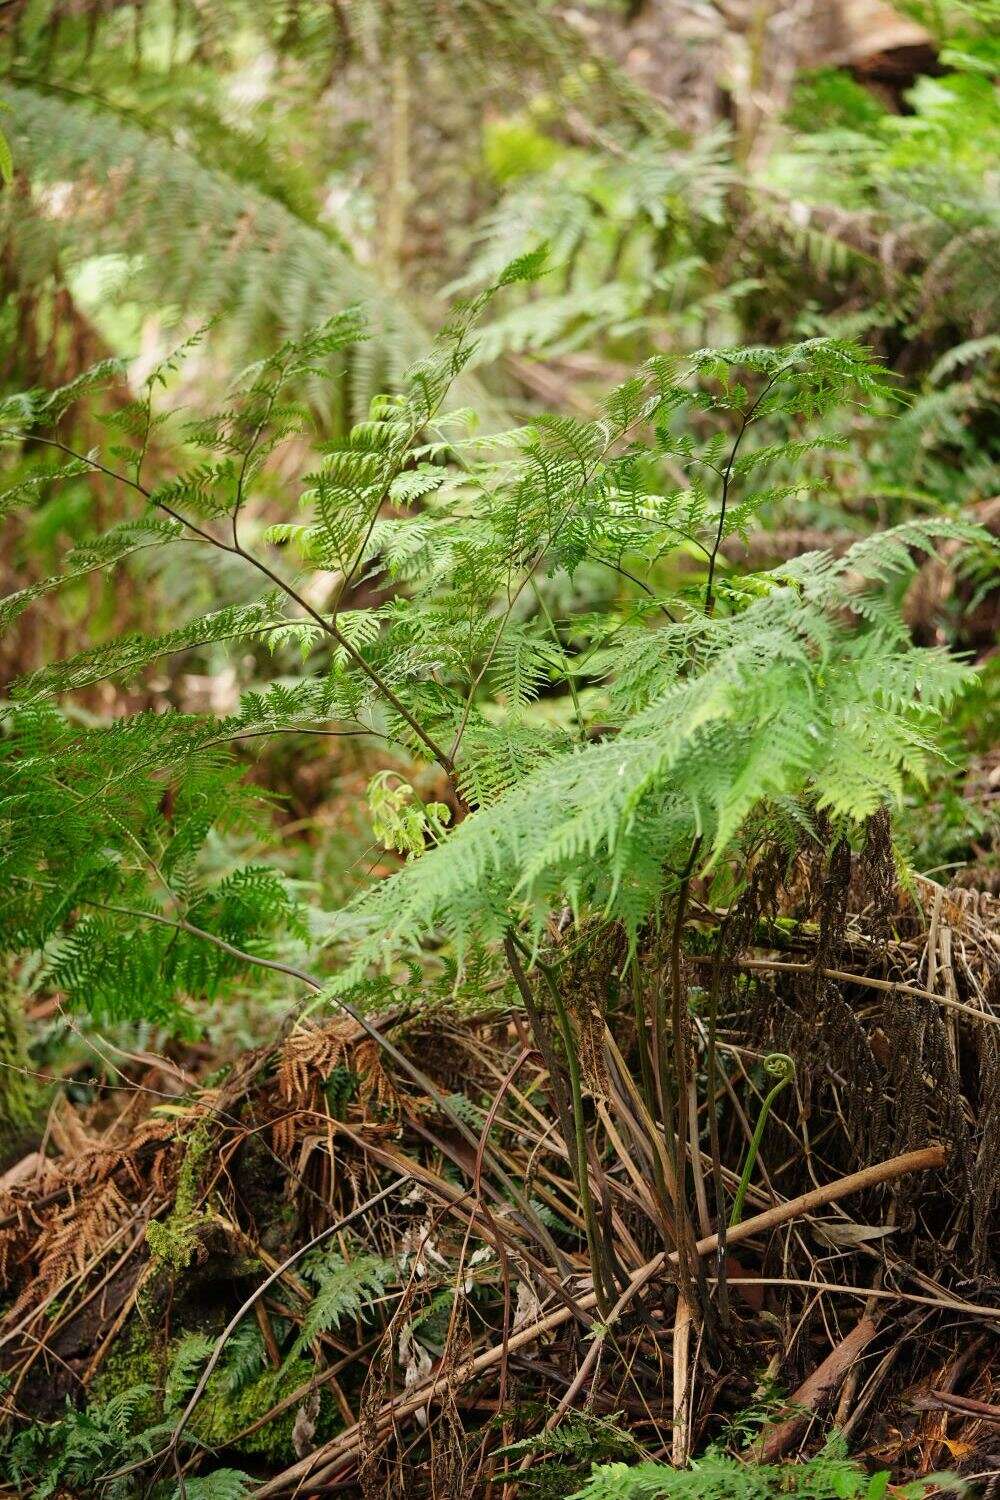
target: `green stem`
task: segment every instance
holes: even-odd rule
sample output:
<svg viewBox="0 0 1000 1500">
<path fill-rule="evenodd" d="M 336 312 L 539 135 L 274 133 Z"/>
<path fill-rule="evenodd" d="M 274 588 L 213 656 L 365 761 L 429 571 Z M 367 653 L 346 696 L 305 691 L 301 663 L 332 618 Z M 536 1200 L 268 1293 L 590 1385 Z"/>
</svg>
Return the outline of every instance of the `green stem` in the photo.
<svg viewBox="0 0 1000 1500">
<path fill-rule="evenodd" d="M 749 1146 L 729 1221 L 729 1229 L 734 1228 L 740 1221 L 745 1200 L 767 1122 L 773 1103 L 782 1090 L 795 1078 L 795 1064 L 787 1054 L 775 1053 L 765 1058 L 763 1066 L 766 1072 L 772 1076 L 777 1075 L 777 1080 L 763 1100 L 758 1119 Z"/>
<path fill-rule="evenodd" d="M 687 863 L 682 873 L 670 946 L 671 1014 L 676 1112 L 674 1146 L 677 1199 L 675 1208 L 678 1228 L 678 1266 L 681 1288 L 688 1287 L 697 1277 L 703 1309 L 708 1306 L 702 1263 L 695 1250 L 696 1239 L 687 1205 L 687 1119 L 688 1097 L 687 1064 L 687 993 L 683 982 L 682 959 L 682 938 L 692 875 L 703 840 L 699 833 L 693 840 Z M 665 1110 L 663 1119 L 669 1147 L 671 1135 L 670 1116 Z"/>
</svg>

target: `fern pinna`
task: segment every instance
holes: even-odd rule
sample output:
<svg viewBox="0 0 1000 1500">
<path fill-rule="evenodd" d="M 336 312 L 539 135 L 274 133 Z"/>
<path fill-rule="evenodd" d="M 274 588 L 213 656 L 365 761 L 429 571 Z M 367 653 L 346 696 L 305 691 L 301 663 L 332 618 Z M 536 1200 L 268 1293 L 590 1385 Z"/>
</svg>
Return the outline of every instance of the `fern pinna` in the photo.
<svg viewBox="0 0 1000 1500">
<path fill-rule="evenodd" d="M 752 1465 L 713 1449 L 689 1468 L 673 1469 L 662 1463 L 646 1462 L 629 1467 L 622 1463 L 595 1466 L 591 1480 L 570 1500 L 775 1500 L 786 1495 L 805 1500 L 882 1500 L 890 1485 L 890 1475 L 885 1471 L 871 1475 L 847 1456 L 845 1443 L 837 1436 L 832 1436 L 815 1457 L 802 1464 Z M 942 1474 L 903 1486 L 893 1485 L 891 1491 L 907 1500 L 921 1500 L 930 1493 L 961 1492 L 961 1484 L 950 1475 Z"/>
<path fill-rule="evenodd" d="M 544 414 L 527 425 L 484 436 L 469 413 L 449 406 L 449 390 L 474 353 L 474 320 L 490 297 L 542 269 L 539 253 L 510 265 L 492 288 L 459 309 L 398 396 L 382 397 L 344 439 L 318 446 L 286 518 L 253 545 L 253 499 L 283 444 L 304 445 L 311 417 L 292 395 L 360 337 L 359 316 L 348 311 L 240 374 L 224 407 L 187 424 L 154 404 L 176 363 L 158 369 L 115 417 L 107 452 L 75 453 L 62 441 L 59 417 L 114 371 L 104 368 L 58 392 L 9 397 L 0 413 L 12 470 L 2 509 L 12 512 L 81 466 L 101 472 L 135 508 L 132 518 L 79 552 L 45 590 L 123 561 L 139 546 L 219 556 L 244 578 L 242 598 L 160 634 L 98 642 L 13 684 L 0 749 L 4 949 L 38 954 L 45 979 L 100 1016 L 148 1016 L 193 1025 L 190 1003 L 261 965 L 306 984 L 318 999 L 361 1004 L 416 961 L 428 980 L 513 981 L 554 1071 L 554 1104 L 581 1145 L 589 1022 L 563 990 L 560 967 L 616 934 L 615 982 L 625 979 L 639 940 L 665 918 L 679 951 L 690 881 L 702 875 L 737 893 L 759 850 L 814 838 L 818 819 L 844 839 L 925 772 L 939 721 L 967 679 L 967 668 L 943 651 L 912 646 L 899 613 L 900 581 L 943 534 L 987 546 L 977 531 L 926 519 L 859 542 L 839 559 L 819 551 L 764 572 L 736 574 L 723 564 L 722 544 L 775 502 L 812 484 L 824 415 L 853 398 L 879 404 L 891 393 L 886 376 L 855 344 L 822 338 L 779 349 L 702 350 L 681 359 L 657 354 L 611 392 L 592 421 Z M 372 784 L 378 834 L 408 856 L 400 869 L 320 921 L 270 862 L 220 867 L 218 836 L 260 826 L 268 810 L 231 754 L 236 742 L 331 733 L 375 735 L 399 751 L 401 774 Z M 233 713 L 141 712 L 95 723 L 76 696 L 109 679 L 129 683 L 155 662 L 209 643 L 263 660 L 268 645 L 301 647 L 303 671 L 249 687 Z M 667 1069 L 683 1070 L 683 998 L 675 964 L 672 1065 L 665 1010 L 653 1019 L 661 1109 L 668 1110 Z M 177 476 L 159 484 L 146 478 L 152 433 L 177 447 Z M 424 804 L 403 776 L 406 763 L 436 767 L 445 800 Z M 8 629 L 37 596 L 36 587 L 0 605 Z M 571 609 L 579 579 L 600 603 L 585 613 Z M 576 934 L 556 952 L 550 939 L 557 914 Z M 577 1165 L 590 1237 L 586 1152 Z M 313 947 L 315 973 L 301 967 L 300 951 Z"/>
</svg>

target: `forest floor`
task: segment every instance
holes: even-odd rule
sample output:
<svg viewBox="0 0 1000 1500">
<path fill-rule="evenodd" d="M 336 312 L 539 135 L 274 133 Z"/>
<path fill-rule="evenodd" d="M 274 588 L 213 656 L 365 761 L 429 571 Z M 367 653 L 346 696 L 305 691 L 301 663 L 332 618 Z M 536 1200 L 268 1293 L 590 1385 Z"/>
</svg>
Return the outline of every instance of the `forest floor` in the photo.
<svg viewBox="0 0 1000 1500">
<path fill-rule="evenodd" d="M 997 1287 L 986 1272 L 1000 1176 L 1000 954 L 996 898 L 921 882 L 890 911 L 854 898 L 837 922 L 763 917 L 730 969 L 719 1027 L 720 1079 L 742 1128 L 722 1138 L 717 1170 L 731 1194 L 756 1139 L 742 1217 L 733 1214 L 721 1253 L 710 1156 L 694 1159 L 691 1264 L 664 1254 L 650 1140 L 637 1120 L 643 1105 L 628 1070 L 633 1023 L 624 1010 L 599 1018 L 598 1044 L 585 1064 L 588 1108 L 622 1146 L 616 1160 L 590 1162 L 617 1300 L 599 1310 L 566 1146 L 553 1124 L 546 1071 L 515 1012 L 413 1014 L 403 1002 L 365 1020 L 287 1021 L 280 1036 L 207 1080 L 194 1081 L 185 1055 L 115 1054 L 118 1082 L 77 1107 L 61 1094 L 49 1110 L 43 1143 L 9 1168 L 0 1183 L 0 1241 L 20 1291 L 0 1328 L 8 1402 L 36 1423 L 64 1416 L 67 1432 L 86 1418 L 100 1475 L 193 1475 L 211 1457 L 256 1481 L 259 1493 L 568 1494 L 593 1459 L 697 1454 L 712 1440 L 767 1462 L 814 1450 L 834 1423 L 855 1453 L 903 1478 L 946 1468 L 983 1479 L 1000 1470 Z M 108 1447 L 108 1412 L 131 1392 L 127 1425 Z M 695 1012 L 696 1067 L 705 1069 L 705 1024 Z M 410 1076 L 409 1059 L 428 1071 L 430 1093 Z M 693 982 L 714 963 L 689 955 Z M 806 870 L 795 911 L 808 910 Z M 721 915 L 701 909 L 706 935 Z"/>
</svg>

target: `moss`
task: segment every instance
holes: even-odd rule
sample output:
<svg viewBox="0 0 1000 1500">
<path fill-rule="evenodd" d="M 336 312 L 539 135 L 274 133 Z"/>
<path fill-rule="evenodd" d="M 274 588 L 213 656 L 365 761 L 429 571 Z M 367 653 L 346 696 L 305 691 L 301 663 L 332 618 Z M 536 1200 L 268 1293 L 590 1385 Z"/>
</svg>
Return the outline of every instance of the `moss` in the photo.
<svg viewBox="0 0 1000 1500">
<path fill-rule="evenodd" d="M 204 1216 L 198 1209 L 202 1167 L 209 1152 L 211 1143 L 207 1128 L 202 1122 L 193 1131 L 180 1167 L 173 1210 L 165 1222 L 151 1222 L 147 1227 L 146 1238 L 154 1258 L 177 1273 L 183 1271 L 189 1264 L 197 1242 L 199 1228 Z"/>
<path fill-rule="evenodd" d="M 137 1408 L 135 1414 L 135 1430 L 160 1421 L 162 1406 L 160 1395 L 164 1382 L 164 1372 L 169 1360 L 169 1353 L 156 1348 L 153 1337 L 142 1321 L 132 1317 L 125 1333 L 116 1340 L 90 1385 L 88 1393 L 90 1405 L 102 1405 L 125 1391 L 149 1388 L 149 1394 Z"/>
<path fill-rule="evenodd" d="M 233 1441 L 241 1431 L 257 1420 L 279 1401 L 305 1384 L 317 1373 L 315 1367 L 309 1359 L 297 1358 L 276 1369 L 267 1369 L 235 1392 L 227 1389 L 228 1377 L 224 1369 L 213 1374 L 190 1422 L 191 1434 L 207 1445 L 215 1448 L 232 1447 L 235 1452 L 288 1463 L 296 1457 L 292 1443 L 292 1432 L 298 1407 L 294 1407 L 237 1443 Z M 328 1393 L 322 1391 L 315 1435 L 319 1440 L 331 1435 L 337 1426 L 336 1412 Z"/>
<path fill-rule="evenodd" d="M 312 1380 L 317 1370 L 308 1358 L 297 1358 L 276 1369 L 266 1369 L 234 1392 L 231 1388 L 231 1372 L 222 1364 L 211 1377 L 186 1427 L 191 1437 L 213 1448 L 231 1447 L 235 1453 L 285 1463 L 295 1460 L 292 1435 L 297 1405 L 241 1441 L 232 1441 L 282 1399 Z M 154 1336 L 141 1321 L 134 1318 L 116 1343 L 90 1386 L 88 1404 L 99 1407 L 124 1391 L 146 1388 L 150 1391 L 136 1407 L 134 1424 L 137 1431 L 164 1421 L 163 1394 L 165 1379 L 183 1331 L 166 1347 L 158 1348 Z M 323 1390 L 316 1426 L 318 1440 L 331 1436 L 340 1424 L 339 1415 L 329 1394 Z"/>
</svg>

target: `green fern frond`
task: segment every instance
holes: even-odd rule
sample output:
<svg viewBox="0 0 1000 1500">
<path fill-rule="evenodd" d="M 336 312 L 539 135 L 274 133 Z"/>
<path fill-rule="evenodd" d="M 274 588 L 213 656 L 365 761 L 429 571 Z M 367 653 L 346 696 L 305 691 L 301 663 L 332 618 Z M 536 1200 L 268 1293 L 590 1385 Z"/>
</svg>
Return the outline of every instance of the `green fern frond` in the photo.
<svg viewBox="0 0 1000 1500">
<path fill-rule="evenodd" d="M 804 1500 L 873 1500 L 884 1495 L 889 1474 L 868 1475 L 861 1465 L 847 1457 L 844 1442 L 833 1437 L 814 1458 L 798 1463 L 763 1465 L 732 1458 L 713 1450 L 686 1469 L 674 1469 L 659 1463 L 647 1462 L 631 1466 L 621 1463 L 597 1466 L 589 1482 L 573 1495 L 572 1500 L 777 1500 L 788 1495 Z M 917 1500 L 941 1483 L 953 1491 L 961 1485 L 947 1476 L 935 1476 L 904 1488 L 911 1500 Z"/>
<path fill-rule="evenodd" d="M 251 1492 L 252 1479 L 242 1471 L 222 1468 L 201 1476 L 189 1476 L 172 1491 L 172 1500 L 244 1500 Z"/>
<path fill-rule="evenodd" d="M 181 528 L 177 523 L 147 520 L 123 523 L 103 536 L 70 553 L 67 568 L 63 573 L 40 580 L 0 599 L 0 632 L 8 629 L 20 615 L 37 600 L 98 570 L 108 569 L 145 548 L 161 546 L 168 541 L 180 539 Z"/>
<path fill-rule="evenodd" d="M 99 682 L 110 676 L 130 680 L 144 667 L 164 656 L 216 642 L 259 638 L 262 632 L 274 626 L 280 617 L 277 595 L 271 594 L 261 601 L 247 606 L 229 606 L 157 637 L 138 634 L 89 650 L 40 670 L 14 684 L 13 691 L 22 701 L 64 694 Z"/>
<path fill-rule="evenodd" d="M 343 410 L 341 393 L 328 379 L 307 381 L 308 396 L 329 419 L 363 413 L 387 366 L 398 368 L 416 357 L 426 340 L 422 329 L 402 303 L 393 300 L 346 252 L 336 237 L 292 214 L 285 206 L 250 187 L 204 167 L 178 147 L 109 113 L 28 88 L 6 85 L 2 93 L 17 122 L 11 132 L 20 168 L 42 192 L 53 183 L 73 184 L 72 195 L 57 217 L 39 212 L 18 216 L 8 194 L 4 234 L 15 244 L 19 265 L 43 268 L 57 258 L 65 268 L 98 254 L 129 254 L 131 292 L 151 306 L 183 305 L 210 319 L 225 312 L 228 332 L 249 355 L 272 344 L 275 327 L 280 337 L 299 338 L 321 318 L 351 304 L 369 309 L 372 319 L 375 383 L 352 380 L 353 411 Z M 464 387 L 481 409 L 498 413 L 476 383 Z M 115 214 L 108 214 L 102 188 L 110 180 L 115 182 Z"/>
<path fill-rule="evenodd" d="M 805 796 L 860 824 L 884 800 L 899 800 L 905 776 L 921 775 L 929 742 L 922 727 L 963 688 L 968 673 L 941 653 L 915 650 L 891 638 L 853 634 L 835 620 L 848 570 L 859 564 L 818 557 L 791 565 L 805 588 L 778 588 L 728 620 L 706 620 L 682 633 L 693 634 L 701 663 L 623 723 L 615 741 L 558 752 L 508 793 L 457 828 L 446 843 L 357 900 L 344 916 L 344 933 L 365 934 L 344 976 L 351 981 L 381 957 L 443 930 L 460 949 L 472 935 L 498 937 L 504 913 L 520 908 L 537 918 L 564 899 L 571 880 L 575 903 L 588 902 L 632 926 L 650 914 L 668 879 L 665 869 L 698 832 L 717 859 L 755 806 L 764 801 Z M 860 563 L 878 576 L 901 561 L 864 551 Z M 479 911 L 470 910 L 469 891 L 482 891 Z"/>
<path fill-rule="evenodd" d="M 322 1332 L 339 1327 L 343 1319 L 364 1317 L 375 1300 L 383 1295 L 396 1274 L 391 1264 L 375 1256 L 362 1254 L 348 1260 L 339 1254 L 316 1251 L 303 1261 L 301 1274 L 316 1290 L 287 1359 L 297 1358 Z"/>
<path fill-rule="evenodd" d="M 164 1394 L 165 1407 L 169 1410 L 176 1410 L 181 1406 L 196 1384 L 201 1371 L 214 1350 L 214 1341 L 204 1334 L 191 1333 L 183 1336 L 177 1343 L 166 1378 Z"/>
<path fill-rule="evenodd" d="M 344 437 L 324 445 L 306 491 L 311 553 L 351 578 L 361 566 L 406 576 L 406 589 L 383 606 L 304 617 L 296 591 L 289 612 L 273 596 L 203 617 L 162 636 L 124 638 L 43 670 L 19 685 L 0 750 L 0 778 L 18 832 L 1 859 L 17 884 L 2 930 L 6 944 L 44 947 L 48 974 L 102 1014 L 126 1014 L 130 992 L 163 1016 L 183 993 L 212 994 L 281 930 L 288 942 L 308 939 L 281 879 L 260 867 L 206 879 L 203 852 L 214 827 L 252 814 L 252 796 L 225 750 L 226 741 L 340 720 L 382 734 L 412 753 L 432 754 L 475 812 L 450 828 L 431 803 L 394 843 L 412 856 L 407 867 L 354 900 L 329 929 L 350 947 L 330 993 L 340 993 L 443 936 L 452 961 L 498 940 L 515 922 L 538 934 L 553 907 L 598 914 L 635 936 L 668 897 L 696 839 L 706 870 L 729 858 L 747 824 L 768 809 L 822 808 L 855 825 L 927 774 L 936 725 L 969 676 L 944 652 L 913 649 L 900 620 L 897 583 L 943 539 L 990 546 L 982 531 L 930 517 L 858 542 L 841 558 L 819 552 L 712 588 L 719 542 L 765 498 L 799 487 L 761 484 L 771 461 L 793 472 L 816 448 L 811 438 L 743 446 L 747 428 L 764 421 L 770 431 L 860 397 L 881 399 L 892 385 L 879 365 L 843 339 L 812 339 L 783 348 L 701 349 L 689 356 L 655 356 L 611 391 L 592 420 L 552 414 L 477 450 L 474 438 L 427 443 L 454 382 L 473 358 L 475 324 L 496 291 L 539 273 L 541 252 L 523 256 L 455 314 L 426 357 Z M 304 647 L 316 674 L 247 693 L 238 712 L 219 720 L 171 714 L 137 716 L 94 731 L 68 725 L 41 701 L 110 676 L 129 676 L 170 651 L 271 635 Z M 238 522 L 241 467 L 301 420 L 294 406 L 266 428 L 286 381 L 354 333 L 350 317 L 284 346 L 237 381 L 230 404 L 197 424 L 196 443 L 223 455 L 221 466 L 181 477 L 206 512 Z M 541 579 L 571 579 L 594 560 L 605 562 L 640 592 L 561 636 L 544 601 Z M 650 581 L 661 558 L 682 549 L 707 568 L 666 602 Z M 410 545 L 407 519 L 380 516 L 393 490 L 422 504 Z M 666 459 L 685 468 L 686 486 L 663 482 Z"/>
<path fill-rule="evenodd" d="M 236 1330 L 226 1346 L 218 1378 L 224 1389 L 231 1395 L 236 1395 L 254 1381 L 268 1366 L 268 1356 L 259 1327 L 254 1321 L 243 1321 Z"/>
</svg>

